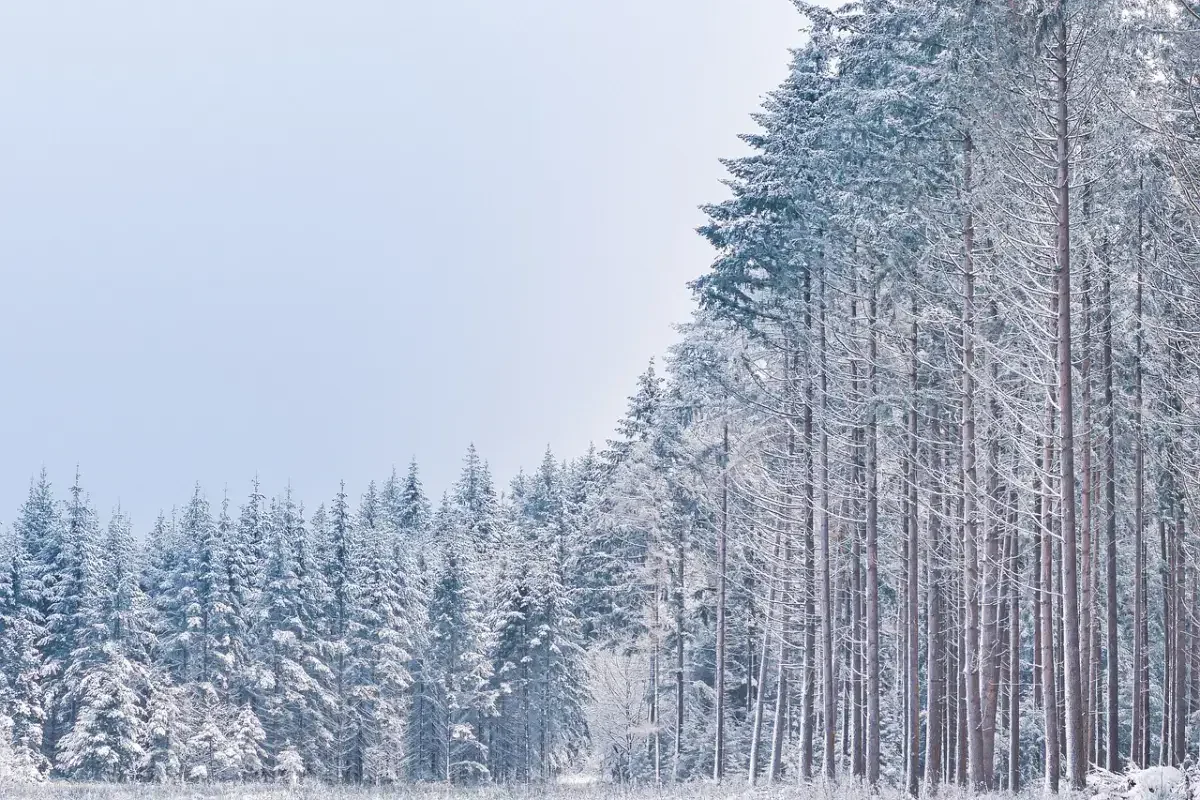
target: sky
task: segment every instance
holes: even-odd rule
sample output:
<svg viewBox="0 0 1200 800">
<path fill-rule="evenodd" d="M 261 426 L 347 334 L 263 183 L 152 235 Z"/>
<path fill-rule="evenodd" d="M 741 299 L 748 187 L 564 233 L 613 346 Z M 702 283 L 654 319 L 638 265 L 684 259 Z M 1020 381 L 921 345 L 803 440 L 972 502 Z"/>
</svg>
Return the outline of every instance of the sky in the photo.
<svg viewBox="0 0 1200 800">
<path fill-rule="evenodd" d="M 558 456 L 575 456 L 609 436 L 649 358 L 663 354 L 693 306 L 686 282 L 706 271 L 712 252 L 693 230 L 703 219 L 697 205 L 725 197 L 719 160 L 746 152 L 736 135 L 754 128 L 750 115 L 783 76 L 802 21 L 788 0 L 288 0 L 209 0 L 203 3 L 44 1 L 0 4 L 0 520 L 13 520 L 33 474 L 43 467 L 64 496 L 77 468 L 103 519 L 118 502 L 144 531 L 160 509 L 186 503 L 197 480 L 215 503 L 226 490 L 238 505 L 257 473 L 269 494 L 290 486 L 311 507 L 333 496 L 342 478 L 354 495 L 416 456 L 431 494 L 449 488 L 472 441 L 503 485 L 520 467 L 535 467 L 548 444 Z"/>
</svg>

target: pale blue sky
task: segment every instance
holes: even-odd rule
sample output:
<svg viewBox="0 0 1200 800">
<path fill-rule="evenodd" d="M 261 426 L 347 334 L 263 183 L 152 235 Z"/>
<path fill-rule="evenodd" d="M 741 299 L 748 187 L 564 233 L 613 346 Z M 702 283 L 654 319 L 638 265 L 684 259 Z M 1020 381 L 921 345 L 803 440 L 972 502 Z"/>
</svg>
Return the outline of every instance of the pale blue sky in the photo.
<svg viewBox="0 0 1200 800">
<path fill-rule="evenodd" d="M 160 506 L 184 502 L 198 479 L 216 500 L 225 484 L 240 504 L 256 471 L 270 493 L 290 482 L 310 506 L 331 496 L 343 477 L 354 492 L 417 455 L 431 491 L 449 485 L 472 439 L 504 482 L 521 465 L 536 465 L 547 442 L 562 456 L 607 437 L 647 359 L 664 351 L 692 306 L 685 282 L 705 270 L 711 253 L 692 229 L 702 220 L 696 205 L 722 196 L 720 157 L 737 155 L 759 98 L 781 80 L 801 21 L 788 0 L 341 0 L 162 2 L 41 0 L 0 4 L 0 519 L 12 520 L 32 474 L 44 463 L 60 490 L 70 482 L 76 462 L 102 515 L 120 498 L 143 531 Z"/>
</svg>

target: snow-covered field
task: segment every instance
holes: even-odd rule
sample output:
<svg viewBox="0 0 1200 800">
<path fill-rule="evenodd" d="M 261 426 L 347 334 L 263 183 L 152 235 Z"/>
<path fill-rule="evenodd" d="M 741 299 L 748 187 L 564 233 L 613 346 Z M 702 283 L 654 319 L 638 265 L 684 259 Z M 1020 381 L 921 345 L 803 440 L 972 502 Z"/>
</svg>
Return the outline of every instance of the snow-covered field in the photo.
<svg viewBox="0 0 1200 800">
<path fill-rule="evenodd" d="M 4 800 L 380 800 L 398 798 L 405 800 L 785 800 L 862 800 L 870 795 L 864 786 L 844 785 L 830 792 L 821 786 L 785 786 L 749 790 L 743 784 L 718 786 L 698 783 L 652 788 L 626 788 L 596 785 L 562 785 L 555 787 L 490 787 L 475 789 L 406 786 L 378 788 L 331 787 L 319 784 L 302 785 L 293 789 L 278 784 L 224 785 L 127 785 L 81 784 L 54 782 L 40 785 L 0 787 L 0 797 Z M 943 787 L 938 796 L 939 800 L 965 800 L 967 795 L 954 787 Z M 883 788 L 874 797 L 878 800 L 902 800 L 903 794 Z M 1020 797 L 1032 798 L 1041 796 L 1040 787 Z"/>
<path fill-rule="evenodd" d="M 866 800 L 908 800 L 907 795 L 895 788 L 883 787 L 873 793 L 864 785 L 848 781 L 832 787 L 822 784 L 800 786 L 793 784 L 750 789 L 739 781 L 719 785 L 699 782 L 659 787 L 623 787 L 568 780 L 553 786 L 494 786 L 467 788 L 429 785 L 374 788 L 360 787 L 332 787 L 315 782 L 291 788 L 282 784 L 217 784 L 209 785 L 87 784 L 56 782 L 34 785 L 0 785 L 0 800 L 380 800 L 389 799 L 418 800 Z M 1146 770 L 1117 775 L 1100 771 L 1090 775 L 1088 791 L 1073 797 L 1094 800 L 1185 800 L 1197 796 L 1188 789 L 1197 783 L 1173 767 L 1154 767 Z M 998 792 L 992 796 L 1009 800 L 1044 800 L 1048 797 L 1040 781 L 1016 794 Z M 973 800 L 978 797 L 957 786 L 941 786 L 937 794 L 938 800 Z M 1058 797 L 1073 795 L 1065 791 Z"/>
<path fill-rule="evenodd" d="M 531 800 L 537 799 L 574 800 L 724 800 L 746 795 L 731 788 L 688 786 L 664 788 L 660 791 L 644 790 L 623 790 L 612 787 L 561 786 L 552 788 L 539 787 L 462 789 L 443 787 L 417 787 L 409 786 L 374 788 L 352 787 L 332 787 L 319 784 L 301 785 L 293 789 L 283 785 L 263 784 L 235 785 L 154 785 L 138 784 L 120 785 L 52 782 L 38 785 L 0 787 L 0 796 L 5 800 L 380 800 L 386 798 L 403 798 L 407 800 Z M 793 786 L 787 794 L 796 796 Z"/>
<path fill-rule="evenodd" d="M 53 782 L 45 784 L 22 786 L 0 786 L 0 797 L 4 800 L 378 800 L 397 798 L 408 800 L 772 800 L 776 798 L 797 798 L 831 800 L 860 800 L 868 794 L 860 787 L 843 787 L 830 793 L 819 787 L 799 787 L 791 785 L 770 789 L 747 790 L 745 786 L 694 784 L 654 788 L 626 789 L 610 786 L 561 785 L 556 787 L 488 787 L 476 789 L 407 786 L 378 788 L 332 787 L 314 783 L 293 788 L 277 784 L 159 785 L 133 784 L 123 785 Z M 883 800 L 899 800 L 900 796 L 884 790 L 877 796 Z M 951 790 L 939 793 L 939 800 L 948 800 L 958 794 Z"/>
</svg>

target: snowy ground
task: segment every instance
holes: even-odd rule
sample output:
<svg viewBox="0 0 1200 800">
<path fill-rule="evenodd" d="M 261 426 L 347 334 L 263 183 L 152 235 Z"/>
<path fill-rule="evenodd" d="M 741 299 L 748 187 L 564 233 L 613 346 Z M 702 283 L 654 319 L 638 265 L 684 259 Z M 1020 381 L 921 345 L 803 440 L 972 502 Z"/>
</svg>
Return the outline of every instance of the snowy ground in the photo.
<svg viewBox="0 0 1200 800">
<path fill-rule="evenodd" d="M 440 787 L 351 788 L 329 787 L 318 784 L 302 785 L 292 790 L 280 785 L 153 786 L 138 784 L 124 786 L 51 783 L 35 786 L 0 786 L 0 797 L 4 800 L 380 800 L 396 798 L 407 800 L 778 800 L 861 800 L 869 794 L 862 787 L 842 786 L 831 792 L 822 787 L 788 785 L 750 790 L 742 785 L 687 784 L 673 787 L 630 789 L 609 786 L 563 785 L 555 787 L 491 787 L 469 790 Z M 939 800 L 966 800 L 965 796 L 953 787 L 945 787 L 938 795 Z M 901 800 L 901 793 L 883 790 L 876 795 L 877 800 Z M 1031 800 L 1042 793 L 1036 790 L 1020 796 Z"/>
<path fill-rule="evenodd" d="M 562 785 L 554 787 L 530 787 L 463 789 L 435 787 L 344 788 L 310 784 L 291 789 L 281 785 L 154 786 L 141 784 L 115 785 L 50 783 L 34 786 L 0 786 L 0 797 L 4 800 L 381 800 L 395 798 L 410 800 L 769 800 L 776 798 L 826 798 L 834 800 L 858 800 L 863 793 L 843 789 L 830 795 L 819 788 L 788 786 L 772 790 L 747 791 L 744 786 L 692 784 L 673 787 L 629 789 L 607 786 Z"/>
</svg>

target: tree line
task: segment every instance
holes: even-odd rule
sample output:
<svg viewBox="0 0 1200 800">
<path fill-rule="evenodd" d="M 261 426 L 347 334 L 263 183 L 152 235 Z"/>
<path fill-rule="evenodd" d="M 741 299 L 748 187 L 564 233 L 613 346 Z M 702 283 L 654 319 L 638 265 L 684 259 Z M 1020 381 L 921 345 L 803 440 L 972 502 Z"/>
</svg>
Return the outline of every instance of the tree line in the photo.
<svg viewBox="0 0 1200 800">
<path fill-rule="evenodd" d="M 537 780 L 551 777 L 577 761 L 587 744 L 585 668 L 578 608 L 566 586 L 578 582 L 577 530 L 599 474 L 596 455 L 560 464 L 549 452 L 536 474 L 517 477 L 507 495 L 497 495 L 488 468 L 471 447 L 460 479 L 434 510 L 426 498 L 416 464 L 352 501 L 343 487 L 309 515 L 289 490 L 268 501 L 256 482 L 237 508 L 226 494 L 214 507 L 199 485 L 184 507 L 160 516 L 142 542 L 135 538 L 128 518 L 118 507 L 103 527 L 77 477 L 64 498 L 57 498 L 43 471 L 3 541 L 4 571 L 0 581 L 0 766 L 13 779 L 200 781 L 301 779 L 374 784 L 403 781 Z"/>
</svg>

